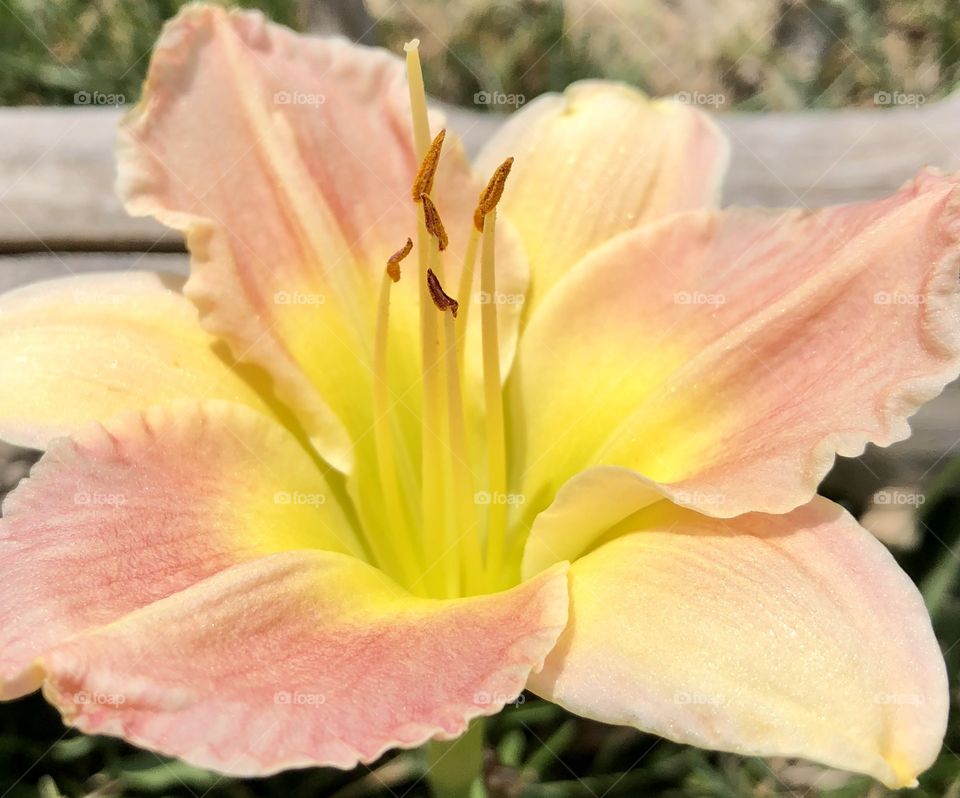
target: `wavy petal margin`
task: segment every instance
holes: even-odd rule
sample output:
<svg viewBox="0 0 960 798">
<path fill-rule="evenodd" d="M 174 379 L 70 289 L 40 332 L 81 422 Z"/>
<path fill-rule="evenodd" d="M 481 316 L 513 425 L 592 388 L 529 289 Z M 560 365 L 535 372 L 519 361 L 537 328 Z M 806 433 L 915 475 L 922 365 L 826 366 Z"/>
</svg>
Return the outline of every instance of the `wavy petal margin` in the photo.
<svg viewBox="0 0 960 798">
<path fill-rule="evenodd" d="M 39 663 L 46 675 L 45 696 L 61 709 L 66 721 L 85 732 L 116 735 L 140 745 L 224 773 L 247 776 L 264 775 L 288 768 L 323 765 L 345 768 L 373 761 L 389 748 L 418 746 L 432 738 L 453 739 L 465 731 L 471 718 L 495 713 L 520 693 L 531 671 L 539 668 L 566 623 L 568 603 L 566 566 L 560 566 L 507 592 L 457 600 L 420 600 L 405 593 L 378 571 L 352 557 L 319 551 L 292 551 L 240 565 L 99 630 L 73 638 L 45 653 Z"/>
<path fill-rule="evenodd" d="M 351 529 L 326 481 L 301 445 L 282 426 L 248 408 L 225 402 L 179 402 L 122 415 L 54 442 L 30 474 L 4 502 L 0 530 L 0 699 L 14 698 L 38 688 L 43 676 L 34 663 L 38 656 L 73 635 L 114 622 L 133 611 L 186 588 L 233 565 L 286 549 L 314 547 L 344 552 L 357 550 Z"/>
<path fill-rule="evenodd" d="M 541 507 L 573 475 L 596 464 L 629 468 L 655 482 L 670 500 L 720 518 L 752 511 L 785 512 L 809 500 L 837 455 L 858 456 L 868 441 L 885 446 L 910 435 L 907 418 L 960 373 L 960 204 L 957 179 L 926 171 L 901 191 L 885 199 L 810 212 L 742 210 L 685 214 L 619 237 L 585 260 L 554 290 L 523 336 L 514 376 L 515 471 L 531 506 Z"/>
</svg>

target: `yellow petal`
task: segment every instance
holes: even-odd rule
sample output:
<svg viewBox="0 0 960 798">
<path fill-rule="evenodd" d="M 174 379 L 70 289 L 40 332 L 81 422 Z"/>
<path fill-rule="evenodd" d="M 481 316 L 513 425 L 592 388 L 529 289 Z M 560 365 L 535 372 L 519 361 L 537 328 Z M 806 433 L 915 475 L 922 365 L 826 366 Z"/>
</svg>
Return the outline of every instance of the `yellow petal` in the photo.
<svg viewBox="0 0 960 798">
<path fill-rule="evenodd" d="M 484 149 L 477 162 L 480 173 L 489 173 L 508 156 L 516 157 L 500 206 L 522 236 L 530 263 L 532 284 L 526 307 L 527 317 L 553 284 L 583 256 L 618 233 L 655 221 L 674 212 L 714 205 L 729 156 L 726 139 L 702 112 L 668 100 L 652 100 L 626 85 L 599 81 L 585 81 L 572 84 L 562 95 L 543 95 L 514 115 Z"/>
<path fill-rule="evenodd" d="M 0 296 L 0 437 L 18 445 L 43 449 L 52 438 L 71 433 L 87 422 L 105 420 L 120 412 L 180 399 L 225 399 L 270 413 L 260 396 L 214 349 L 215 340 L 199 326 L 196 309 L 179 294 L 180 278 L 147 273 L 117 273 L 84 275 L 34 284 Z"/>
<path fill-rule="evenodd" d="M 547 508 L 535 516 L 524 546 L 521 571 L 524 578 L 529 578 L 559 562 L 574 561 L 596 546 L 604 538 L 608 539 L 613 529 L 629 523 L 634 514 L 664 499 L 664 492 L 660 486 L 630 469 L 612 466 L 597 466 L 585 470 L 566 482 L 557 493 Z"/>
<path fill-rule="evenodd" d="M 892 787 L 908 785 L 933 762 L 941 746 L 949 704 L 944 663 L 920 595 L 886 549 L 837 505 L 820 498 L 786 515 L 747 514 L 724 522 L 663 502 L 638 514 L 636 532 L 617 538 L 575 562 L 571 570 L 571 621 L 540 674 L 531 677 L 531 689 L 579 714 L 602 721 L 635 726 L 683 743 L 753 755 L 803 757 L 848 770 L 870 774 Z"/>
</svg>

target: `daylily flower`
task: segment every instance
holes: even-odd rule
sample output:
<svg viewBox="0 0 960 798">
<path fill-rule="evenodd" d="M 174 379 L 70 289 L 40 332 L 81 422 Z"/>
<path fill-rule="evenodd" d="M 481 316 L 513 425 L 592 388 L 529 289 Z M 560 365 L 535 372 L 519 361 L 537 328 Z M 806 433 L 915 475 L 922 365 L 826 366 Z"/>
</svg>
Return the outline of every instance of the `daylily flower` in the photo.
<svg viewBox="0 0 960 798">
<path fill-rule="evenodd" d="M 187 284 L 149 273 L 98 274 L 32 285 L 0 299 L 0 436 L 47 452 L 5 504 L 0 539 L 0 698 L 16 698 L 40 687 L 69 723 L 231 774 L 257 775 L 310 764 L 349 768 L 393 748 L 458 737 L 472 719 L 495 713 L 526 688 L 588 718 L 634 726 L 681 742 L 749 754 L 797 756 L 872 775 L 890 786 L 911 784 L 939 753 L 949 703 L 944 665 L 920 595 L 883 546 L 815 488 L 835 458 L 907 437 L 907 417 L 960 372 L 960 180 L 926 171 L 888 199 L 815 211 L 714 209 L 728 148 L 715 126 L 699 112 L 608 82 L 584 82 L 532 102 L 511 117 L 470 169 L 454 133 L 427 113 L 415 44 L 403 60 L 337 39 L 302 38 L 253 14 L 194 5 L 168 24 L 154 53 L 142 101 L 122 123 L 118 185 L 129 210 L 185 232 L 192 260 Z"/>
</svg>

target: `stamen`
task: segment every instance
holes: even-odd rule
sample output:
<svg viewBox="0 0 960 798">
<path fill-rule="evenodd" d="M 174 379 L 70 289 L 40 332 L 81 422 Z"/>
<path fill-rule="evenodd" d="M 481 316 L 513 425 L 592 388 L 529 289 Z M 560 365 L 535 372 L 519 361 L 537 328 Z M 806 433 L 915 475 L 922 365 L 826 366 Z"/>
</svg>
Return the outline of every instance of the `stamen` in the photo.
<svg viewBox="0 0 960 798">
<path fill-rule="evenodd" d="M 497 205 L 500 199 L 508 176 L 511 170 L 514 159 L 511 155 L 494 172 L 487 185 L 481 193 L 474 215 L 474 225 L 479 232 L 483 232 L 484 226 L 484 217 L 490 213 Z"/>
<path fill-rule="evenodd" d="M 414 202 L 419 202 L 421 195 L 430 193 L 432 189 L 434 180 L 445 135 L 445 129 L 441 129 L 434 139 L 422 161 L 412 186 L 412 195 Z"/>
<path fill-rule="evenodd" d="M 398 480 L 389 399 L 389 375 L 387 353 L 391 283 L 399 279 L 399 262 L 412 248 L 412 241 L 408 238 L 406 245 L 389 259 L 381 282 L 374 340 L 373 402 L 374 406 L 374 437 L 379 478 L 383 492 L 386 515 L 385 521 L 395 533 L 388 536 L 371 536 L 379 539 L 386 539 L 389 544 L 388 561 L 398 564 L 402 578 L 406 579 L 408 584 L 415 584 L 418 569 L 414 552 L 402 543 L 409 528 L 404 511 Z"/>
<path fill-rule="evenodd" d="M 421 194 L 420 198 L 423 208 L 424 220 L 427 231 L 438 240 L 438 247 L 441 252 L 445 250 L 449 242 L 448 237 L 437 210 L 432 201 L 427 194 Z"/>
<path fill-rule="evenodd" d="M 461 371 L 463 371 L 465 354 L 466 339 L 471 301 L 470 294 L 473 289 L 473 283 L 475 271 L 475 265 L 480 238 L 480 233 L 475 227 L 471 227 L 465 254 L 463 260 L 457 296 L 462 316 L 461 321 L 457 328 L 456 346 L 457 350 L 457 361 Z"/>
<path fill-rule="evenodd" d="M 456 334 L 454 321 L 457 311 L 453 307 L 451 315 L 444 313 L 444 348 L 446 355 L 450 472 L 452 476 L 453 519 L 455 523 L 448 527 L 448 545 L 446 551 L 457 550 L 462 554 L 463 568 L 461 583 L 468 596 L 481 591 L 483 580 L 483 557 L 480 522 L 475 513 L 474 494 L 474 476 L 471 466 L 470 449 L 467 436 L 460 373 L 455 346 Z M 452 538 L 455 531 L 459 534 L 459 538 Z"/>
<path fill-rule="evenodd" d="M 458 359 L 462 369 L 465 355 L 466 335 L 470 306 L 470 293 L 472 289 L 477 247 L 484 228 L 484 217 L 496 208 L 502 195 L 506 180 L 511 170 L 514 159 L 511 155 L 494 172 L 480 195 L 477 207 L 474 214 L 474 226 L 471 230 L 461 273 L 458 297 L 462 306 L 463 320 L 458 329 L 457 345 Z"/>
<path fill-rule="evenodd" d="M 423 399 L 421 417 L 421 520 L 413 517 L 415 508 L 402 504 L 400 512 L 407 511 L 421 536 L 419 556 L 423 571 L 415 581 L 427 582 L 430 596 L 453 596 L 482 591 L 503 582 L 504 556 L 507 540 L 507 515 L 503 495 L 507 488 L 506 450 L 496 305 L 484 302 L 480 311 L 486 435 L 486 455 L 477 461 L 486 462 L 489 472 L 485 481 L 492 498 L 485 512 L 478 510 L 472 498 L 477 476 L 473 473 L 462 388 L 465 333 L 478 249 L 482 241 L 480 289 L 495 297 L 494 249 L 496 210 L 514 159 L 510 158 L 497 168 L 479 197 L 455 300 L 443 290 L 443 253 L 450 243 L 439 213 L 431 197 L 446 132 L 442 130 L 431 140 L 417 39 L 405 45 L 415 153 L 419 166 L 410 191 L 417 208 L 417 244 L 421 358 Z M 410 242 L 388 261 L 382 289 L 389 291 L 390 281 L 399 279 L 399 262 L 412 250 Z M 385 364 L 384 349 L 378 348 L 378 364 Z M 384 470 L 380 472 L 386 490 L 392 492 Z M 386 403 L 387 392 L 377 401 Z"/>
<path fill-rule="evenodd" d="M 412 249 L 412 240 L 408 237 L 404 246 L 388 258 L 386 269 L 386 273 L 394 283 L 399 282 L 401 275 L 399 263 L 408 256 Z"/>
<path fill-rule="evenodd" d="M 456 318 L 459 306 L 457 301 L 445 293 L 438 279 L 432 269 L 427 269 L 427 284 L 432 298 L 437 308 L 443 312 L 450 308 L 453 319 Z"/>
<path fill-rule="evenodd" d="M 481 304 L 482 354 L 489 489 L 491 500 L 488 507 L 487 551 L 487 578 L 492 582 L 499 577 L 499 570 L 502 564 L 506 530 L 506 506 L 504 499 L 507 485 L 505 435 L 496 304 L 492 301 Z M 495 239 L 496 213 L 495 202 L 487 213 L 483 229 L 481 256 L 481 291 L 491 298 L 496 296 L 494 243 Z"/>
</svg>

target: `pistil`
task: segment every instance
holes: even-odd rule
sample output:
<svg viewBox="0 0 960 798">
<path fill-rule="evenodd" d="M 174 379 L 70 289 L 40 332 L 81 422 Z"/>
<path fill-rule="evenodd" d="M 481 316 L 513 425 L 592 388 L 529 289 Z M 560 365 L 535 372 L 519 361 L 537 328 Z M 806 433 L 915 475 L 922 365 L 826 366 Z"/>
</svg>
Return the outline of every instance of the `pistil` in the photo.
<svg viewBox="0 0 960 798">
<path fill-rule="evenodd" d="M 419 54 L 419 39 L 414 39 L 404 45 L 409 95 L 412 115 L 415 151 L 418 161 L 422 161 L 427 152 L 430 141 L 428 119 L 425 90 Z"/>
</svg>

